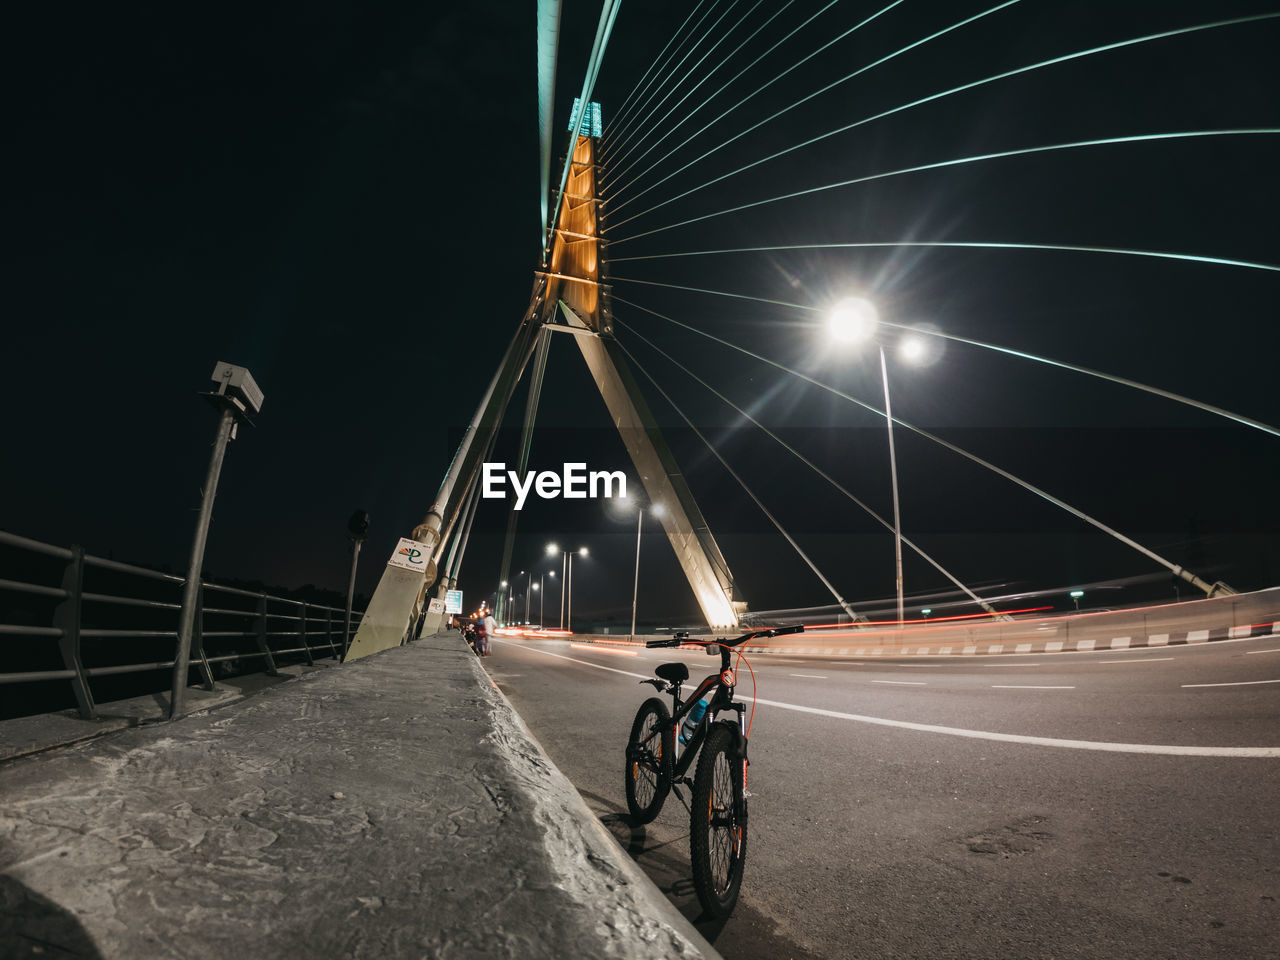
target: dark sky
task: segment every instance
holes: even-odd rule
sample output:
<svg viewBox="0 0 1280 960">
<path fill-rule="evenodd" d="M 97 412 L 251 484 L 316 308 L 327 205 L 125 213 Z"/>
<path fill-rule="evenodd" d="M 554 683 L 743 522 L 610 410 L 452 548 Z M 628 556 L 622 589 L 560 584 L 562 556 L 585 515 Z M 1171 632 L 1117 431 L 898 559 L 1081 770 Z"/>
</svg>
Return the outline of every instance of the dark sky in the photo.
<svg viewBox="0 0 1280 960">
<path fill-rule="evenodd" d="M 10 175 L 5 469 L 0 474 L 0 529 L 138 562 L 184 567 L 215 418 L 197 395 L 218 359 L 248 366 L 267 395 L 258 426 L 232 443 L 219 493 L 206 566 L 214 575 L 340 588 L 346 576 L 345 517 L 359 506 L 374 520 L 360 584 L 371 589 L 384 557 L 428 509 L 456 442 L 528 301 L 538 224 L 534 2 L 445 5 L 332 1 L 193 8 L 163 4 L 27 11 L 13 27 Z M 748 246 L 913 240 L 1096 245 L 1277 263 L 1277 136 L 1225 136 L 1059 151 L 900 176 L 764 206 L 635 239 L 630 235 L 780 194 L 919 164 L 1081 140 L 1185 131 L 1280 127 L 1276 19 L 1139 44 L 992 83 L 832 136 L 621 224 L 624 218 L 777 151 L 911 101 L 1042 60 L 1151 33 L 1268 11 L 1262 3 L 1018 2 L 819 95 L 622 206 L 645 186 L 821 87 L 989 6 L 907 0 L 792 71 L 630 183 L 704 124 L 883 5 L 844 0 L 770 53 L 643 158 L 640 153 L 822 4 L 798 0 L 749 38 L 782 4 L 720 1 L 695 36 L 728 11 L 679 74 L 732 29 L 705 61 L 611 158 L 614 258 Z M 628 282 L 655 280 L 821 307 L 855 290 L 874 296 L 883 316 L 1119 374 L 1276 424 L 1277 272 L 1060 250 L 879 250 L 782 252 L 615 262 L 616 295 L 755 350 L 879 405 L 875 353 L 833 353 L 815 313 Z M 1167 554 L 1245 589 L 1278 582 L 1280 440 L 1095 380 L 952 343 L 930 368 L 889 367 L 896 413 L 992 460 Z M 899 431 L 903 528 L 966 582 L 1043 589 L 1161 570 L 1008 484 Z M 852 600 L 893 595 L 892 539 L 623 328 L 619 335 Z M 616 315 L 770 424 L 879 511 L 891 510 L 882 420 L 621 302 Z M 825 603 L 831 598 L 694 436 L 677 430 L 670 440 L 753 608 Z M 547 539 L 591 545 L 594 557 L 575 570 L 577 610 L 620 614 L 629 607 L 634 528 L 591 501 L 526 509 L 515 565 L 533 565 Z M 556 343 L 543 400 L 534 466 L 629 466 L 574 348 Z M 625 1 L 597 89 L 607 125 L 691 5 Z M 653 618 L 688 619 L 694 608 L 664 543 L 649 535 L 642 560 L 642 604 Z M 594 31 L 597 5 L 567 0 L 555 127 L 563 132 Z M 482 509 L 463 575 L 471 597 L 495 586 L 504 513 Z M 936 573 L 909 557 L 908 592 L 944 588 Z M 681 420 L 651 391 L 654 413 L 674 429 Z"/>
</svg>

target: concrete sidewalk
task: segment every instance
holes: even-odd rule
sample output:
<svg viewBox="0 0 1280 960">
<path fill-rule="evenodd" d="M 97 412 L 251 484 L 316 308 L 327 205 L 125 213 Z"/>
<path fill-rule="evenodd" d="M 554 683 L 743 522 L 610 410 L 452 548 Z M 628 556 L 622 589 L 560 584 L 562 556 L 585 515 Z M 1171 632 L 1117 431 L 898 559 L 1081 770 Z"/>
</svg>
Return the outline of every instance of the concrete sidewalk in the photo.
<svg viewBox="0 0 1280 960">
<path fill-rule="evenodd" d="M 316 671 L 252 697 L 172 724 L 141 727 L 0 764 L 0 957 L 365 958 L 718 957 L 621 850 L 534 741 L 456 633 L 430 638 L 334 669 Z"/>
</svg>

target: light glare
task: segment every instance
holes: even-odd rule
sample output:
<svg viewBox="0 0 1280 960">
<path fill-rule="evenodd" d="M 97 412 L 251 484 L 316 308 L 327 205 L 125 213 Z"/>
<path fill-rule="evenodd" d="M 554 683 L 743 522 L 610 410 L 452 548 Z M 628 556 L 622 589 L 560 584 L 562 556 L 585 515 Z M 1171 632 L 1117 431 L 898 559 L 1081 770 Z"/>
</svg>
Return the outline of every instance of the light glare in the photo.
<svg viewBox="0 0 1280 960">
<path fill-rule="evenodd" d="M 828 331 L 834 339 L 844 342 L 855 342 L 867 339 L 871 336 L 878 321 L 878 312 L 875 307 L 869 300 L 859 297 L 852 297 L 839 301 L 831 310 L 828 317 Z"/>
</svg>

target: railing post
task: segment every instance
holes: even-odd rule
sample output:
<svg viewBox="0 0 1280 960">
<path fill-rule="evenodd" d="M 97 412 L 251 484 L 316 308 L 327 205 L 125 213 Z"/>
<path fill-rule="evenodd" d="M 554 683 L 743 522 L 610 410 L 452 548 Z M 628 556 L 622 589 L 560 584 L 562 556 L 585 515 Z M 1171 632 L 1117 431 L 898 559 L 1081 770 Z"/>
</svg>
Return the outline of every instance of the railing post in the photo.
<svg viewBox="0 0 1280 960">
<path fill-rule="evenodd" d="M 330 648 L 332 657 L 337 658 L 338 653 L 333 641 L 332 622 L 332 611 L 326 607 L 325 617 L 326 619 L 326 640 Z"/>
<path fill-rule="evenodd" d="M 216 687 L 210 666 L 203 645 L 203 582 L 197 589 L 195 601 L 196 609 L 193 623 L 192 638 L 192 651 L 198 659 L 198 664 L 204 683 L 204 689 L 209 692 L 215 691 Z"/>
<path fill-rule="evenodd" d="M 84 720 L 96 719 L 96 710 L 81 657 L 81 636 L 82 592 L 84 561 L 84 548 L 74 544 L 71 548 L 72 557 L 64 571 L 62 586 L 68 596 L 55 608 L 52 625 L 62 631 L 59 641 L 60 651 L 65 667 L 75 673 L 71 680 L 80 715 Z"/>
<path fill-rule="evenodd" d="M 256 623 L 257 643 L 265 658 L 267 675 L 277 676 L 278 674 L 272 653 L 267 642 L 267 598 L 264 592 L 259 598 Z"/>
<path fill-rule="evenodd" d="M 314 661 L 310 649 L 307 631 L 307 607 L 304 602 L 300 607 L 300 615 L 299 636 L 301 640 L 306 660 L 308 665 L 314 665 Z"/>
</svg>

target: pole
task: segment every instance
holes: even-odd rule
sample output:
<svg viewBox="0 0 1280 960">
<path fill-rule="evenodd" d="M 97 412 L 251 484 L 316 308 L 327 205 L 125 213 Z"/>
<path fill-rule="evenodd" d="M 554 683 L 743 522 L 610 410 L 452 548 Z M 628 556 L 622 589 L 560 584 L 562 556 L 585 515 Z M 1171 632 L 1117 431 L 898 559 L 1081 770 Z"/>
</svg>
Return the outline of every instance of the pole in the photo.
<svg viewBox="0 0 1280 960">
<path fill-rule="evenodd" d="M 636 622 L 638 591 L 638 571 L 640 554 L 641 531 L 643 516 L 643 507 L 637 507 L 638 516 L 635 563 L 635 570 L 633 592 L 633 603 L 630 639 L 634 641 L 636 629 Z"/>
<path fill-rule="evenodd" d="M 361 540 L 353 540 L 349 577 L 349 581 L 346 599 L 343 651 L 344 659 L 351 640 L 351 625 L 354 591 L 355 587 L 358 558 L 362 542 Z"/>
<path fill-rule="evenodd" d="M 192 546 L 187 578 L 184 587 L 178 636 L 178 643 L 173 669 L 170 712 L 170 720 L 180 718 L 184 712 L 186 687 L 189 678 L 190 654 L 203 560 L 213 504 L 227 445 L 234 429 L 234 412 L 229 404 L 222 409 L 204 488 L 202 502 Z"/>
<path fill-rule="evenodd" d="M 545 571 L 540 577 L 539 602 L 539 629 L 543 628 L 544 624 L 545 594 Z"/>
<path fill-rule="evenodd" d="M 568 603 L 566 617 L 566 630 L 572 631 L 571 623 L 572 607 L 572 581 L 573 553 L 568 553 Z"/>
<path fill-rule="evenodd" d="M 530 618 L 531 594 L 531 570 L 527 574 L 527 579 L 525 599 L 525 624 L 529 624 Z"/>
<path fill-rule="evenodd" d="M 883 347 L 879 349 L 884 394 L 887 430 L 893 492 L 894 528 L 895 532 L 895 561 L 898 629 L 904 627 L 904 589 L 899 498 L 895 451 L 892 425 L 893 421 L 891 412 L 889 387 L 887 379 L 887 367 Z"/>
<path fill-rule="evenodd" d="M 561 581 L 562 587 L 560 601 L 559 613 L 560 629 L 565 630 L 565 595 L 567 584 L 567 574 L 568 552 L 562 553 L 562 576 Z"/>
</svg>

